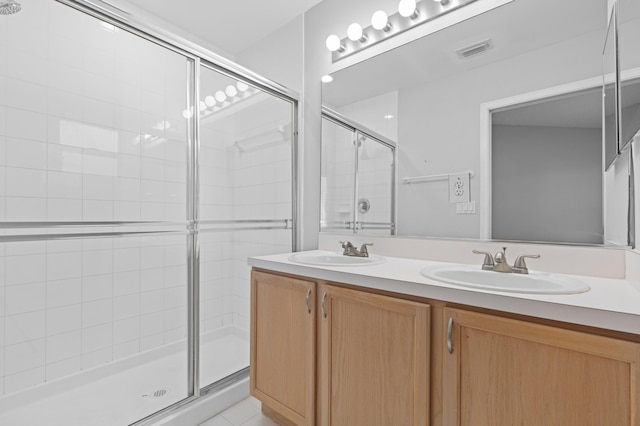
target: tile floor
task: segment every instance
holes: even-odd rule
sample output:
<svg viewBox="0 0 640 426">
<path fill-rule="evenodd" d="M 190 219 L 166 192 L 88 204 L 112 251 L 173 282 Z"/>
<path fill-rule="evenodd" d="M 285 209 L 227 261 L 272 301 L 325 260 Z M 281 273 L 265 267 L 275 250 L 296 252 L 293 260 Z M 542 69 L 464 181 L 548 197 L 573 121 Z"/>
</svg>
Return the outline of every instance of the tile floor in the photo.
<svg viewBox="0 0 640 426">
<path fill-rule="evenodd" d="M 261 403 L 256 399 L 252 397 L 248 397 L 242 401 L 203 423 L 199 426 L 278 426 L 276 423 L 261 413 Z"/>
</svg>

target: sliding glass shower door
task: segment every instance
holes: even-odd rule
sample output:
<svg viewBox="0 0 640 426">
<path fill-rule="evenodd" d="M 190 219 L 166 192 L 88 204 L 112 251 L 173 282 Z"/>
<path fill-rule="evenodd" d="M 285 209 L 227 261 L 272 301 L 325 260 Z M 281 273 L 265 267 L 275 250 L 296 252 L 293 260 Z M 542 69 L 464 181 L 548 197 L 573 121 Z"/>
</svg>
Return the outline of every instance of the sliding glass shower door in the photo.
<svg viewBox="0 0 640 426">
<path fill-rule="evenodd" d="M 199 193 L 200 289 L 200 386 L 205 387 L 249 366 L 250 270 L 246 260 L 248 256 L 287 252 L 292 251 L 292 153 L 294 129 L 295 104 L 253 85 L 242 79 L 210 66 L 201 66 L 200 71 L 199 127 Z"/>
</svg>

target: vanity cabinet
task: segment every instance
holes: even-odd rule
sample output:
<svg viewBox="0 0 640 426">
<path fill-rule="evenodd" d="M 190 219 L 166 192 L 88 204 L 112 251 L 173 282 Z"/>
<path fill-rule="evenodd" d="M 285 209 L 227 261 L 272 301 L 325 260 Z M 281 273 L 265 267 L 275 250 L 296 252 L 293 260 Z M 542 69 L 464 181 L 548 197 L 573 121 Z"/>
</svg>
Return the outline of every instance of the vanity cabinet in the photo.
<svg viewBox="0 0 640 426">
<path fill-rule="evenodd" d="M 429 423 L 429 361 L 430 307 L 425 304 L 328 285 L 320 285 L 318 293 L 320 304 L 318 323 L 319 340 L 318 389 L 318 424 L 322 426 L 423 426 Z"/>
<path fill-rule="evenodd" d="M 255 271 L 252 271 L 251 393 L 263 403 L 263 411 L 281 424 L 336 426 L 423 426 L 429 424 L 429 373 L 430 307 L 425 304 L 340 287 L 321 282 Z"/>
<path fill-rule="evenodd" d="M 446 332 L 443 361 L 443 425 L 513 425 L 517 424 L 546 425 L 639 425 L 640 345 L 632 342 L 458 309 L 444 308 Z"/>
<path fill-rule="evenodd" d="M 251 367 L 250 387 L 251 394 L 276 413 L 283 417 L 282 422 L 286 419 L 293 424 L 309 426 L 314 424 L 315 412 L 316 323 L 315 302 L 316 283 L 308 280 L 253 271 L 251 287 Z"/>
</svg>

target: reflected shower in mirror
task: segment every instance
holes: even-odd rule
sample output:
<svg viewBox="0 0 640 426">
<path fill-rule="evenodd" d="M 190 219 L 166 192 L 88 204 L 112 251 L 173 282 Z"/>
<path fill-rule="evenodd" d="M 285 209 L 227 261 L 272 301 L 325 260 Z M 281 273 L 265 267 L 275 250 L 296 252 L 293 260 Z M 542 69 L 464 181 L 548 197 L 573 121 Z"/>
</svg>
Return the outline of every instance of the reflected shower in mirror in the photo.
<svg viewBox="0 0 640 426">
<path fill-rule="evenodd" d="M 502 105 L 516 105 L 523 102 L 521 95 L 588 81 L 594 89 L 602 83 L 603 48 L 608 25 L 606 2 L 574 0 L 518 0 L 333 73 L 334 82 L 323 85 L 323 104 L 397 142 L 397 214 L 396 227 L 398 235 L 474 239 L 502 239 L 582 244 L 626 244 L 626 238 L 608 238 L 606 228 L 613 225 L 627 227 L 626 218 L 613 224 L 608 220 L 627 208 L 628 192 L 622 197 L 624 190 L 617 187 L 618 179 L 605 178 L 602 161 L 594 168 L 606 185 L 579 184 L 580 190 L 590 199 L 605 198 L 600 207 L 600 225 L 587 230 L 571 232 L 572 236 L 540 229 L 526 235 L 493 235 L 489 232 L 495 212 L 490 195 L 491 169 L 483 176 L 483 162 L 490 163 L 492 153 L 481 145 L 481 128 L 490 133 L 491 122 L 480 117 L 481 106 L 499 100 L 514 99 Z M 631 50 L 636 57 L 633 62 L 623 60 L 622 79 L 640 65 L 638 51 L 640 8 L 635 1 L 620 0 L 620 30 L 621 54 Z M 470 202 L 462 206 L 450 202 L 448 175 L 470 171 Z M 528 200 L 541 199 L 538 186 L 520 191 L 519 196 L 524 205 Z M 442 179 L 405 183 L 404 177 L 446 176 Z M 465 55 L 466 48 L 484 41 L 487 48 L 472 55 Z M 555 159 L 542 156 L 531 162 L 542 170 Z M 575 211 L 580 223 L 596 220 L 590 211 L 588 219 L 582 211 Z M 624 176 L 624 159 L 611 175 Z M 549 199 L 550 210 L 562 210 L 563 205 Z M 602 95 L 590 105 L 595 110 L 601 107 Z M 608 197 L 609 191 L 619 195 Z M 626 236 L 626 229 L 618 232 Z"/>
</svg>

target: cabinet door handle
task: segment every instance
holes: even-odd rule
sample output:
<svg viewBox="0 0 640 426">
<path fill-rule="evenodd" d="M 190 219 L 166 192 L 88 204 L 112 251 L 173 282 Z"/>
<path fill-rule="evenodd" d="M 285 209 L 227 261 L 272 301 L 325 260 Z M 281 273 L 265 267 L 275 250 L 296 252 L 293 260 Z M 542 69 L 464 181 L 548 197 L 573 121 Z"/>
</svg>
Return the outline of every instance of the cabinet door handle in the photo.
<svg viewBox="0 0 640 426">
<path fill-rule="evenodd" d="M 313 290 L 309 289 L 308 290 L 306 297 L 306 301 L 305 301 L 307 309 L 309 314 L 311 314 L 311 309 L 309 305 L 309 301 L 312 291 Z"/>
<path fill-rule="evenodd" d="M 453 353 L 452 339 L 453 325 L 454 321 L 452 317 L 450 317 L 448 322 L 447 331 L 447 340 L 446 345 L 447 343 L 447 349 L 450 354 Z"/>
<path fill-rule="evenodd" d="M 325 308 L 325 302 L 327 295 L 326 291 L 323 295 L 321 302 L 321 307 L 324 319 L 325 318 L 327 318 L 327 314 Z"/>
</svg>

